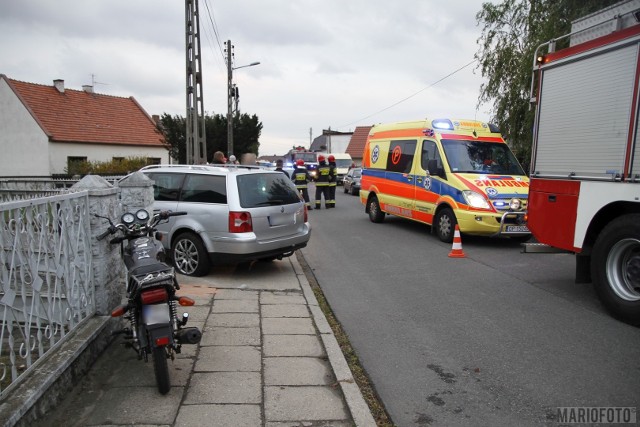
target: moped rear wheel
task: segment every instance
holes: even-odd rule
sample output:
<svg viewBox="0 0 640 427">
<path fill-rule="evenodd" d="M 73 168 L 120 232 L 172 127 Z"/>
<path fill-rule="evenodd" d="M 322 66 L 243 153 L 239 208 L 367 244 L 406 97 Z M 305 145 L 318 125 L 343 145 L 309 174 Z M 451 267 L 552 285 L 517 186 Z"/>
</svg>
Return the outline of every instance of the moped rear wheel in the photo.
<svg viewBox="0 0 640 427">
<path fill-rule="evenodd" d="M 169 392 L 171 386 L 170 383 L 167 360 L 166 351 L 164 347 L 154 347 L 152 351 L 152 355 L 155 375 L 158 391 L 163 395 Z"/>
</svg>

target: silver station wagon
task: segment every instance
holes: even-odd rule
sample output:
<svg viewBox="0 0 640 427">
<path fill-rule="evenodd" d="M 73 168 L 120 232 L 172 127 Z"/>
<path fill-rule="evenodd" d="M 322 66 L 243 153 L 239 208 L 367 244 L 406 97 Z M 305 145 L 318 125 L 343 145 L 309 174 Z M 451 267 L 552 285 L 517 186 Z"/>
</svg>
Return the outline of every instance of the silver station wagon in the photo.
<svg viewBox="0 0 640 427">
<path fill-rule="evenodd" d="M 151 165 L 139 170 L 154 181 L 154 210 L 187 211 L 187 215 L 171 217 L 167 222 L 158 226 L 164 246 L 171 251 L 176 269 L 182 274 L 194 276 L 207 275 L 212 264 L 230 264 L 256 260 L 275 260 L 292 255 L 296 249 L 305 247 L 310 237 L 311 229 L 305 204 L 290 179 L 281 172 L 267 170 L 256 166 L 226 165 Z"/>
</svg>

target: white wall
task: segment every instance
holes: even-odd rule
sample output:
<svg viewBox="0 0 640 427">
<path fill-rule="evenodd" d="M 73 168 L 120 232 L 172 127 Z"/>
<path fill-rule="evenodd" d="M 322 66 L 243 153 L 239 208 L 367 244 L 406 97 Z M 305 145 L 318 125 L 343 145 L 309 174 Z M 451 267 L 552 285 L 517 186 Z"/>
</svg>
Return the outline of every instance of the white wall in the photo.
<svg viewBox="0 0 640 427">
<path fill-rule="evenodd" d="M 351 134 L 347 135 L 335 135 L 327 136 L 327 152 L 334 153 L 345 153 L 351 139 Z"/>
<path fill-rule="evenodd" d="M 163 147 L 144 147 L 113 145 L 99 144 L 63 143 L 54 142 L 50 144 L 50 168 L 52 174 L 65 173 L 68 157 L 86 157 L 89 162 L 98 161 L 103 162 L 110 161 L 115 157 L 144 157 L 161 158 L 161 164 L 169 164 L 169 152 Z"/>
<path fill-rule="evenodd" d="M 0 176 L 40 176 L 52 174 L 49 168 L 48 139 L 46 135 L 24 106 L 9 87 L 5 80 L 0 80 Z"/>
</svg>

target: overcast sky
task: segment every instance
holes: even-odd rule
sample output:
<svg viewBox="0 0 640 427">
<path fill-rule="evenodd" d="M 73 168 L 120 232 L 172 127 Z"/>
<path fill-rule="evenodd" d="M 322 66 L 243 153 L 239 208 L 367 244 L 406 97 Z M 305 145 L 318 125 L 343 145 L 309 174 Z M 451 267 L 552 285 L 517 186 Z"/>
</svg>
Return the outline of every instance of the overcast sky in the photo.
<svg viewBox="0 0 640 427">
<path fill-rule="evenodd" d="M 473 58 L 481 28 L 476 25 L 475 15 L 481 8 L 481 0 L 199 0 L 204 100 L 206 114 L 227 114 L 227 72 L 222 50 L 229 39 L 234 46 L 234 66 L 239 67 L 257 61 L 260 65 L 233 71 L 234 81 L 239 87 L 241 112 L 257 115 L 263 124 L 259 155 L 284 154 L 293 144 L 309 146 L 309 141 L 328 129 L 349 132 L 356 127 L 386 122 L 442 117 L 489 119 L 488 106 L 475 109 L 482 79 Z M 17 80 L 48 85 L 55 79 L 63 79 L 67 88 L 81 90 L 83 85 L 93 84 L 97 93 L 135 98 L 149 114 L 186 115 L 185 74 L 185 3 L 177 0 L 22 0 L 4 1 L 0 9 L 0 73 Z"/>
</svg>

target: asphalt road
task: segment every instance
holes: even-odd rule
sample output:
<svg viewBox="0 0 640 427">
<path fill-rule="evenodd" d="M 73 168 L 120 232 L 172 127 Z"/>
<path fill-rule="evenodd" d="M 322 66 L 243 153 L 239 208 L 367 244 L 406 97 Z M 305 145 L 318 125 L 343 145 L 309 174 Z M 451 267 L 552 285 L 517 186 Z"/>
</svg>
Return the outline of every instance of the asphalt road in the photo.
<svg viewBox="0 0 640 427">
<path fill-rule="evenodd" d="M 357 197 L 344 194 L 338 186 L 336 209 L 310 212 L 313 232 L 310 244 L 302 250 L 336 316 L 341 323 L 393 421 L 398 426 L 448 426 L 557 425 L 558 407 L 590 406 L 640 407 L 640 330 L 612 319 L 600 305 L 590 285 L 574 284 L 575 258 L 568 254 L 521 254 L 519 244 L 506 240 L 463 236 L 462 244 L 466 259 L 448 258 L 452 246 L 438 241 L 427 226 L 388 216 L 382 224 L 371 223 Z"/>
</svg>

